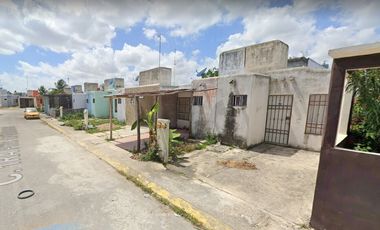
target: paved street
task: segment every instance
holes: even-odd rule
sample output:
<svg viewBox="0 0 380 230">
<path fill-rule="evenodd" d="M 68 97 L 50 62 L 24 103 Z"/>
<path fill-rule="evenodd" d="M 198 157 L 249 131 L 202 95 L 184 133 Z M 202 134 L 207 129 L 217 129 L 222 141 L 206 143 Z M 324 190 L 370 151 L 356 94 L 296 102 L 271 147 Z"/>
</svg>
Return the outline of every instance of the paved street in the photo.
<svg viewBox="0 0 380 230">
<path fill-rule="evenodd" d="M 193 229 L 191 223 L 176 214 L 167 207 L 158 202 L 121 176 L 111 167 L 77 145 L 71 142 L 39 120 L 25 120 L 21 109 L 0 109 L 0 229 Z M 22 191 L 32 189 L 36 195 L 26 199 L 18 199 L 17 195 Z"/>
</svg>

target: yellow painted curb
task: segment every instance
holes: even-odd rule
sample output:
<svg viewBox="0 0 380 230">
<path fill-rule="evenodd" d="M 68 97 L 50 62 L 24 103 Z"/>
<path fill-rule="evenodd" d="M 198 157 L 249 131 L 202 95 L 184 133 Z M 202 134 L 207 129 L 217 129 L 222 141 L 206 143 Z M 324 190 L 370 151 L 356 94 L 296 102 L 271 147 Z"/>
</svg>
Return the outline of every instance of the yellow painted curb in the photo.
<svg viewBox="0 0 380 230">
<path fill-rule="evenodd" d="M 78 144 L 101 159 L 114 168 L 121 174 L 139 186 L 143 187 L 143 189 L 151 191 L 155 196 L 164 201 L 168 203 L 169 205 L 179 209 L 196 220 L 200 224 L 202 228 L 206 229 L 215 230 L 229 230 L 233 228 L 219 221 L 215 218 L 204 212 L 195 208 L 187 201 L 181 198 L 177 197 L 173 195 L 167 190 L 156 184 L 148 180 L 142 175 L 136 172 L 123 164 L 108 157 L 103 153 L 95 148 L 91 148 L 89 145 L 84 142 L 73 139 L 68 135 L 66 131 L 54 124 L 52 124 L 45 118 L 41 118 L 48 126 L 58 131 L 71 140 L 75 141 Z"/>
</svg>

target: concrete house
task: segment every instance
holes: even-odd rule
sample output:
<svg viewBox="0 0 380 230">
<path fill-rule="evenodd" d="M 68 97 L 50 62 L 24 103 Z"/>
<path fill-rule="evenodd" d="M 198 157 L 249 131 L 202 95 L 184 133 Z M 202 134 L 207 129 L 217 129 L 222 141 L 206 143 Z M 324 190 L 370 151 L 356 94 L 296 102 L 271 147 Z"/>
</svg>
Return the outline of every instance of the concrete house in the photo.
<svg viewBox="0 0 380 230">
<path fill-rule="evenodd" d="M 108 117 L 109 113 L 109 103 L 108 99 L 105 98 L 106 95 L 109 95 L 113 92 L 107 91 L 89 91 L 87 92 L 86 93 L 86 107 L 88 111 L 89 115 L 93 116 L 97 118 L 104 118 Z"/>
<path fill-rule="evenodd" d="M 84 93 L 73 93 L 72 96 L 72 108 L 75 109 L 85 109 L 87 105 L 87 95 Z"/>
<path fill-rule="evenodd" d="M 126 96 L 126 102 L 127 124 L 132 124 L 136 119 L 136 96 L 138 96 L 141 116 L 144 116 L 150 109 L 156 101 L 160 103 L 160 109 L 158 113 L 158 118 L 169 119 L 171 128 L 186 129 L 190 129 L 191 107 L 191 100 L 192 94 L 190 86 L 186 86 L 180 87 L 172 85 L 172 73 L 170 68 L 162 67 L 152 69 L 140 72 L 139 77 L 139 86 L 135 87 L 126 88 L 124 96 Z"/>
<path fill-rule="evenodd" d="M 208 133 L 213 133 L 218 135 L 223 143 L 237 145 L 243 147 L 249 147 L 264 142 L 314 150 L 320 149 L 324 127 L 327 102 L 327 95 L 330 76 L 329 70 L 323 68 L 307 67 L 300 67 L 288 68 L 288 45 L 280 41 L 273 41 L 227 51 L 220 54 L 219 70 L 220 76 L 216 78 L 194 80 L 192 85 L 193 93 L 191 128 L 192 135 L 196 137 L 203 137 Z"/>
<path fill-rule="evenodd" d="M 0 107 L 14 107 L 20 105 L 18 104 L 19 100 L 19 95 L 15 95 L 8 92 L 7 90 L 0 88 Z"/>
<path fill-rule="evenodd" d="M 64 110 L 67 109 L 72 109 L 72 95 L 63 94 L 60 94 L 56 95 L 44 95 L 43 98 L 43 103 L 44 113 L 48 114 L 53 117 L 57 116 L 57 115 L 59 112 L 59 107 L 61 107 L 62 106 Z"/>
<path fill-rule="evenodd" d="M 98 87 L 98 83 L 94 83 L 86 82 L 84 84 L 84 92 L 93 91 L 97 91 L 99 86 Z"/>
</svg>

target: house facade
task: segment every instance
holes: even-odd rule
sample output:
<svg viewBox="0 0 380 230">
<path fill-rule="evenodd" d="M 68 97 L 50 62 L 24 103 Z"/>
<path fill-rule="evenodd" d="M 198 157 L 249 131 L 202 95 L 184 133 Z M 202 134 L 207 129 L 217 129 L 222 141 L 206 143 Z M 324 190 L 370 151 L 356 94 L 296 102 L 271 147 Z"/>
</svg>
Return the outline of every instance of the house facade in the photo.
<svg viewBox="0 0 380 230">
<path fill-rule="evenodd" d="M 203 137 L 209 133 L 217 134 L 224 144 L 236 145 L 246 148 L 263 142 L 319 151 L 321 145 L 324 126 L 326 120 L 327 98 L 330 76 L 330 71 L 323 68 L 317 68 L 313 66 L 288 68 L 288 46 L 280 41 L 273 41 L 223 52 L 220 56 L 220 77 L 196 80 L 192 82 L 191 134 L 195 137 Z"/>
</svg>

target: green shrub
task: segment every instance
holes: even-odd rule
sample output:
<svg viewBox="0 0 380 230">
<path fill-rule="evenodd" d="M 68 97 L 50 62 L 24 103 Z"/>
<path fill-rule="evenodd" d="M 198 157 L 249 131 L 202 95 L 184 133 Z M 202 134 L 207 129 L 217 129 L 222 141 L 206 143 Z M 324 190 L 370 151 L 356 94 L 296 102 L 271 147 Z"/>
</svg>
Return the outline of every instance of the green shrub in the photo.
<svg viewBox="0 0 380 230">
<path fill-rule="evenodd" d="M 146 151 L 141 157 L 140 159 L 143 161 L 150 161 L 161 162 L 161 159 L 159 155 L 159 150 L 156 146 L 155 148 L 151 148 Z"/>
<path fill-rule="evenodd" d="M 209 145 L 216 144 L 218 141 L 218 139 L 216 135 L 209 133 L 207 133 L 206 138 L 206 144 Z"/>
</svg>

